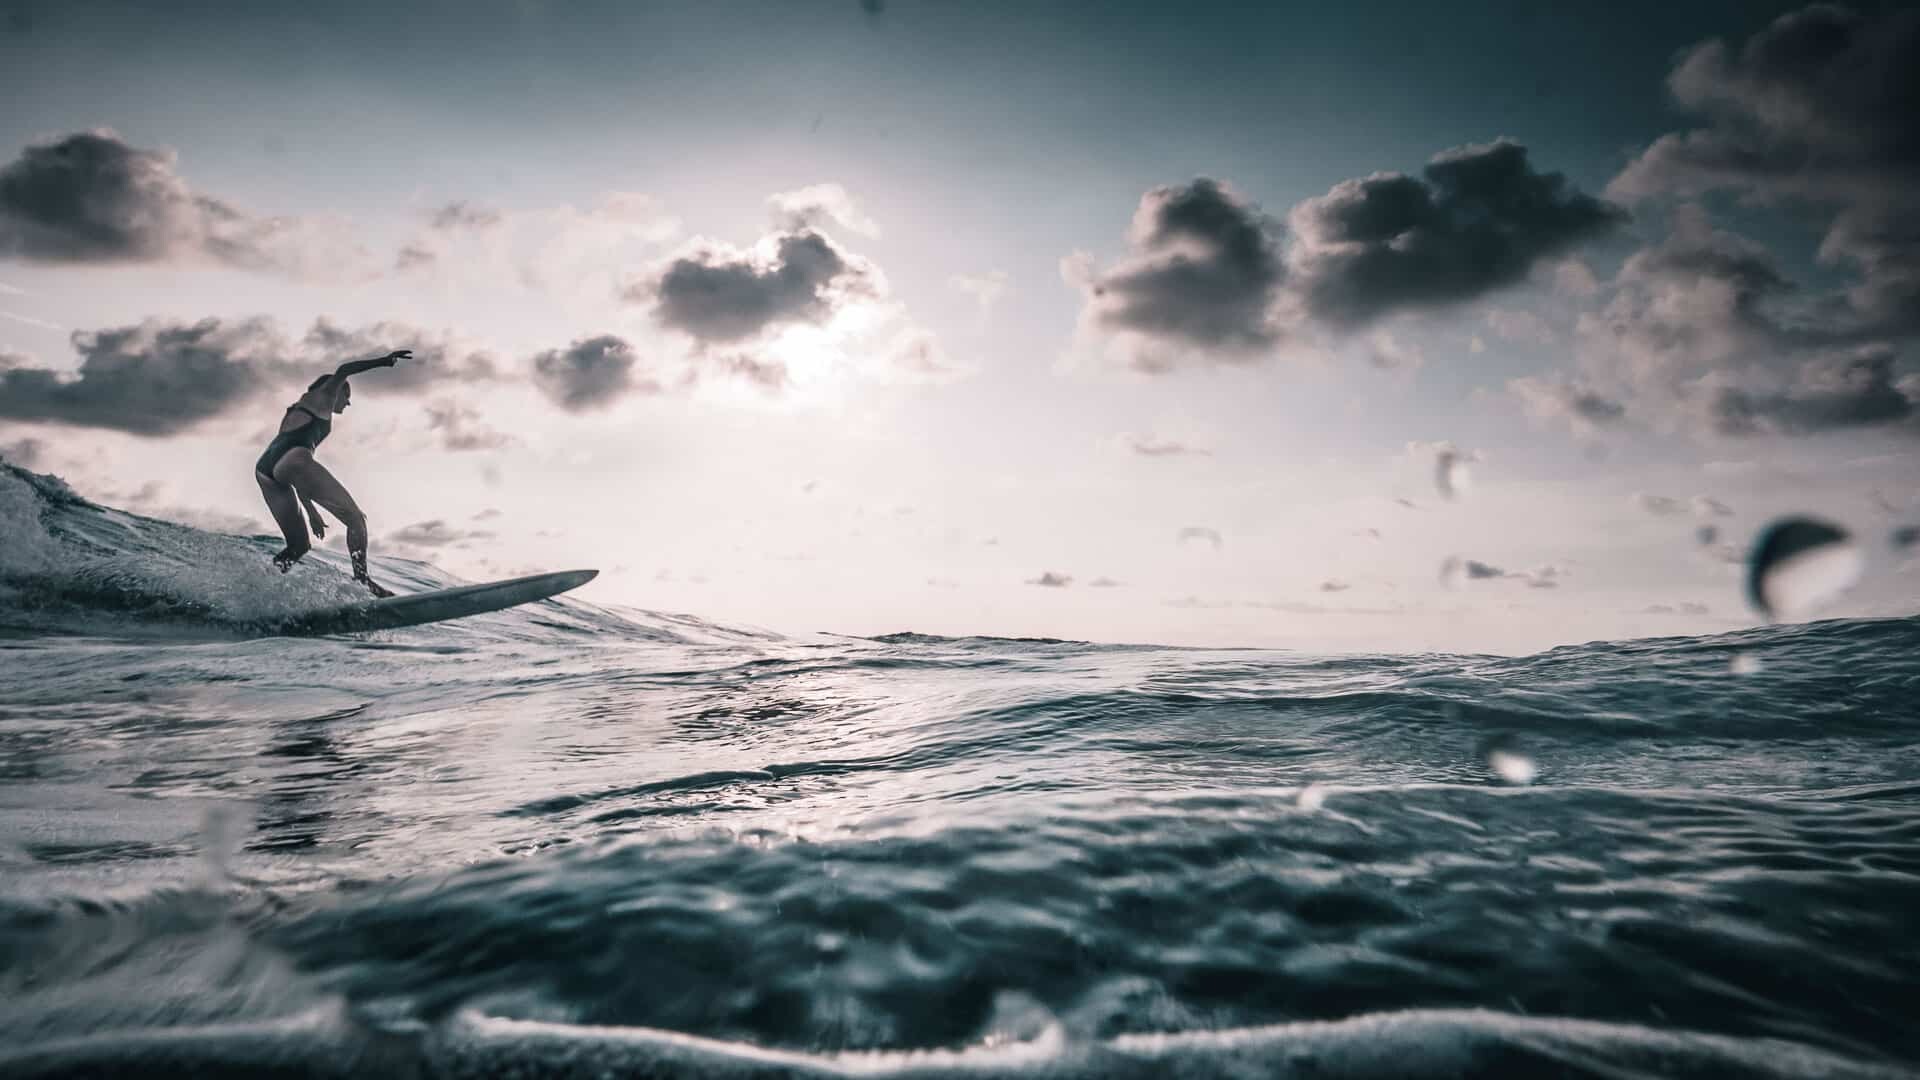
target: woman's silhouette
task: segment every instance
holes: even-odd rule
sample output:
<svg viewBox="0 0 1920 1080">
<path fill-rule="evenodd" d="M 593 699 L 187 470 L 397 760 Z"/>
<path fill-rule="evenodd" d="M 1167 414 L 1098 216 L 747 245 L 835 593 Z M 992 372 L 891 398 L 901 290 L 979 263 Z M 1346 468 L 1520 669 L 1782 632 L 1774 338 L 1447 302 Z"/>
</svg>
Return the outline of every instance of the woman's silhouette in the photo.
<svg viewBox="0 0 1920 1080">
<path fill-rule="evenodd" d="M 371 579 L 367 567 L 368 536 L 365 516 L 344 486 L 314 458 L 314 450 L 331 432 L 331 415 L 344 412 L 350 402 L 349 377 L 375 368 L 392 366 L 400 359 L 411 359 L 411 350 L 397 350 L 379 358 L 349 362 L 311 384 L 306 393 L 286 410 L 276 435 L 256 464 L 256 477 L 269 508 L 288 545 L 273 560 L 284 573 L 310 549 L 307 521 L 315 536 L 325 537 L 325 524 L 317 508 L 322 507 L 345 526 L 354 579 L 366 585 L 376 598 L 394 595 Z M 301 504 L 305 507 L 306 521 L 302 521 Z"/>
</svg>

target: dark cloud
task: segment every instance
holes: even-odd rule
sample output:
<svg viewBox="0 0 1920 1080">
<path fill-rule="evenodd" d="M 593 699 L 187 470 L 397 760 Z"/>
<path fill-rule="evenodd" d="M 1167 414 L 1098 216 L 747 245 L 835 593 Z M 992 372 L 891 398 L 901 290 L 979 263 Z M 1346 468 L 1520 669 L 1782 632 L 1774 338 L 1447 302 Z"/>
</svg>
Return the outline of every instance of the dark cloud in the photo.
<svg viewBox="0 0 1920 1080">
<path fill-rule="evenodd" d="M 1327 194 L 1297 205 L 1288 219 L 1297 239 L 1287 261 L 1307 315 L 1337 328 L 1359 327 L 1393 311 L 1456 304 L 1522 281 L 1535 265 L 1615 228 L 1627 219 L 1621 208 L 1574 189 L 1560 173 L 1535 171 L 1521 144 L 1503 138 L 1487 145 L 1463 147 L 1437 155 L 1418 178 L 1390 172 L 1342 182 Z"/>
<path fill-rule="evenodd" d="M 1821 358 L 1807 364 L 1794 386 L 1774 394 L 1724 388 L 1712 400 L 1712 416 L 1715 429 L 1725 435 L 1746 435 L 1758 433 L 1806 434 L 1840 429 L 1913 421 L 1917 412 L 1915 397 L 1920 397 L 1920 384 L 1913 380 L 1895 381 L 1893 351 L 1882 346 L 1851 355 Z"/>
<path fill-rule="evenodd" d="M 517 441 L 510 435 L 491 428 L 484 423 L 477 409 L 452 400 L 428 403 L 425 408 L 428 430 L 439 434 L 441 446 L 448 451 L 458 452 L 501 449 Z"/>
<path fill-rule="evenodd" d="M 609 407 L 628 393 L 658 393 L 663 388 L 654 380 L 634 377 L 637 356 L 629 343 L 614 335 L 601 336 L 577 340 L 565 349 L 548 350 L 535 356 L 532 361 L 533 378 L 537 387 L 555 404 L 570 412 L 584 412 Z"/>
<path fill-rule="evenodd" d="M 771 257 L 760 258 L 748 253 L 708 250 L 676 259 L 654 280 L 629 287 L 622 295 L 634 302 L 652 301 L 657 324 L 683 332 L 702 345 L 741 342 L 786 324 L 822 324 L 847 297 L 875 295 L 873 271 L 843 253 L 821 233 L 802 231 L 778 236 Z"/>
<path fill-rule="evenodd" d="M 484 229 L 499 225 L 504 219 L 498 210 L 474 205 L 463 200 L 448 203 L 429 213 L 429 225 L 434 229 L 444 231 L 467 229 Z"/>
<path fill-rule="evenodd" d="M 1318 586 L 1320 592 L 1333 593 L 1345 591 L 1352 587 L 1349 583 L 1337 580 L 1328 580 L 1323 582 Z"/>
<path fill-rule="evenodd" d="M 1156 187 L 1142 197 L 1129 234 L 1134 254 L 1104 272 L 1085 261 L 1069 264 L 1069 274 L 1088 294 L 1088 316 L 1099 329 L 1134 333 L 1152 344 L 1233 354 L 1255 353 L 1273 347 L 1282 337 L 1273 312 L 1284 276 L 1277 225 L 1226 184 L 1204 177 L 1185 185 Z M 1172 362 L 1150 348 L 1133 357 L 1135 367 L 1162 371 Z"/>
<path fill-rule="evenodd" d="M 1045 571 L 1037 578 L 1027 580 L 1026 584 L 1048 587 L 1066 587 L 1072 583 L 1072 576 L 1049 571 Z"/>
<path fill-rule="evenodd" d="M 151 320 L 138 325 L 71 334 L 70 341 L 81 362 L 73 373 L 18 361 L 0 365 L 0 418 L 110 429 L 151 437 L 171 435 L 245 405 L 267 391 L 290 392 L 346 360 L 367 358 L 397 348 L 414 348 L 415 359 L 364 376 L 377 381 L 382 392 L 416 393 L 451 384 L 466 384 L 498 377 L 485 353 L 459 351 L 444 338 L 403 324 L 385 323 L 347 330 L 324 318 L 317 321 L 300 342 L 289 342 L 268 318 L 235 321 L 208 318 L 191 324 Z"/>
<path fill-rule="evenodd" d="M 412 359 L 360 376 L 378 385 L 382 393 L 415 394 L 452 385 L 468 385 L 492 381 L 500 377 L 494 359 L 483 351 L 461 348 L 446 336 L 406 324 L 385 321 L 349 330 L 322 316 L 309 329 L 302 342 L 314 364 L 332 367 L 350 360 L 372 358 L 396 349 L 412 349 Z"/>
<path fill-rule="evenodd" d="M 311 276 L 338 276 L 348 270 L 359 250 L 299 219 L 257 217 L 204 194 L 195 193 L 174 170 L 171 154 L 131 147 L 111 131 L 96 130 L 27 146 L 16 159 L 0 168 L 0 256 L 59 264 L 81 264 L 207 260 L 236 267 Z"/>
<path fill-rule="evenodd" d="M 1479 561 L 1470 559 L 1463 562 L 1462 569 L 1466 577 L 1470 579 L 1497 579 L 1509 576 L 1507 572 L 1501 569 Z"/>
<path fill-rule="evenodd" d="M 485 530 L 464 530 L 449 526 L 443 519 L 433 519 L 408 525 L 388 535 L 385 542 L 423 547 L 445 547 L 473 540 L 492 538 L 495 534 Z"/>
<path fill-rule="evenodd" d="M 23 438 L 5 443 L 0 443 L 0 458 L 22 467 L 31 468 L 40 461 L 46 448 L 42 440 L 31 438 Z"/>
<path fill-rule="evenodd" d="M 1762 202 L 1792 201 L 1830 213 L 1819 256 L 1826 264 L 1852 267 L 1860 276 L 1832 316 L 1857 332 L 1920 333 L 1920 232 L 1912 224 L 1920 208 L 1920 107 L 1920 11 L 1904 4 L 1868 14 L 1833 5 L 1814 5 L 1778 19 L 1737 47 L 1720 40 L 1704 42 L 1682 56 L 1667 83 L 1677 104 L 1700 117 L 1700 126 L 1659 137 L 1615 179 L 1609 190 L 1623 197 L 1690 196 L 1725 190 Z"/>
<path fill-rule="evenodd" d="M 286 378 L 286 344 L 263 319 L 231 323 L 208 319 L 189 325 L 150 320 L 138 326 L 72 334 L 71 341 L 82 362 L 73 376 L 39 367 L 10 367 L 0 371 L 0 417 L 117 430 L 148 437 L 171 435 L 224 412 Z"/>
<path fill-rule="evenodd" d="M 1535 376 L 1512 379 L 1507 388 L 1522 404 L 1529 415 L 1544 421 L 1563 420 L 1579 431 L 1611 425 L 1621 420 L 1627 412 L 1625 404 L 1574 381 Z"/>
<path fill-rule="evenodd" d="M 1829 296 L 1806 295 L 1785 277 L 1770 254 L 1754 242 L 1713 226 L 1699 207 L 1683 206 L 1674 211 L 1668 236 L 1628 258 L 1612 283 L 1612 295 L 1601 309 L 1581 317 L 1578 332 L 1582 371 L 1573 377 L 1537 377 L 1515 380 L 1508 386 L 1533 416 L 1565 420 L 1577 429 L 1629 421 L 1666 429 L 1717 435 L 1800 434 L 1913 421 L 1920 387 L 1900 376 L 1898 350 L 1889 342 L 1862 344 L 1861 325 Z"/>
<path fill-rule="evenodd" d="M 170 155 L 134 149 L 109 132 L 88 132 L 26 147 L 18 158 L 0 169 L 0 255 L 60 263 L 160 260 L 200 248 L 207 238 L 209 211 L 174 172 Z"/>
</svg>

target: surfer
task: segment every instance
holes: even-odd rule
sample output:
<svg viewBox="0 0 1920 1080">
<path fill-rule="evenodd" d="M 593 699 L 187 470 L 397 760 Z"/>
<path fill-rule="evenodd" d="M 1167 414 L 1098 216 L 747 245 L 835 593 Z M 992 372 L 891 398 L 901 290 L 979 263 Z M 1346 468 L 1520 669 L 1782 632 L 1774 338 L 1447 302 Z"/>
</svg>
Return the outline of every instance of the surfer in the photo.
<svg viewBox="0 0 1920 1080">
<path fill-rule="evenodd" d="M 268 506 L 285 539 L 286 547 L 272 559 L 284 574 L 310 550 L 307 521 L 316 537 L 324 537 L 326 527 L 318 507 L 323 507 L 345 527 L 354 579 L 368 587 L 377 599 L 394 595 L 370 578 L 367 567 L 368 536 L 365 516 L 344 486 L 314 458 L 314 451 L 331 431 L 331 414 L 344 412 L 350 402 L 349 377 L 375 368 L 392 366 L 400 359 L 411 359 L 411 350 L 401 349 L 378 358 L 348 362 L 312 383 L 305 394 L 285 411 L 277 433 L 256 463 L 256 477 Z M 300 506 L 304 505 L 306 521 L 302 520 Z"/>
</svg>

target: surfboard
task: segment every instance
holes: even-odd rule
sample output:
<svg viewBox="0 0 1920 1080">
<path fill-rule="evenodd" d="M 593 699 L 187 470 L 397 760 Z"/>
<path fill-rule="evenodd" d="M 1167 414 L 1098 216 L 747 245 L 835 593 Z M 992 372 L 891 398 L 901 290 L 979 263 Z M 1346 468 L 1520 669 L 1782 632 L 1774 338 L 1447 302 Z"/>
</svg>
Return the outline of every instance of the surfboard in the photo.
<svg viewBox="0 0 1920 1080">
<path fill-rule="evenodd" d="M 300 614 L 273 625 L 267 631 L 268 636 L 312 636 L 392 629 L 472 616 L 545 599 L 581 586 L 598 575 L 595 569 L 545 573 L 436 591 L 369 600 Z"/>
</svg>

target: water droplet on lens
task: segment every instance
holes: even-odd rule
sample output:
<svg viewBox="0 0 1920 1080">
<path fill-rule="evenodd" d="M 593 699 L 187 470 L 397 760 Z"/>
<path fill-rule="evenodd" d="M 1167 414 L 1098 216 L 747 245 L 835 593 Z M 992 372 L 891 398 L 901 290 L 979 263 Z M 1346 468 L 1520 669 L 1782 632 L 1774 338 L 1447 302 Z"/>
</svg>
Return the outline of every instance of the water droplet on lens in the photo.
<svg viewBox="0 0 1920 1080">
<path fill-rule="evenodd" d="M 1731 674 L 1741 676 L 1757 674 L 1762 670 L 1763 664 L 1757 656 L 1751 653 L 1742 651 L 1734 653 L 1729 664 L 1729 670 Z"/>
<path fill-rule="evenodd" d="M 249 814 L 242 806 L 231 803 L 217 803 L 209 808 L 203 818 L 201 832 L 203 870 L 209 883 L 217 886 L 227 883 L 231 860 L 239 851 L 251 824 Z"/>
<path fill-rule="evenodd" d="M 1537 773 L 1537 767 L 1533 760 L 1525 755 L 1511 750 L 1495 749 L 1487 754 L 1487 763 L 1490 770 L 1506 783 L 1523 786 L 1531 784 Z"/>
<path fill-rule="evenodd" d="M 1890 534 L 1890 541 L 1895 550 L 1903 551 L 1920 543 L 1920 526 L 1909 525 L 1897 528 Z"/>
<path fill-rule="evenodd" d="M 1468 463 L 1470 457 L 1451 447 L 1440 449 L 1436 454 L 1435 479 L 1436 488 L 1443 497 L 1451 499 L 1463 496 L 1470 490 L 1472 479 Z"/>
<path fill-rule="evenodd" d="M 1696 541 L 1703 547 L 1711 546 L 1718 540 L 1719 534 L 1718 527 L 1711 525 L 1700 525 L 1695 532 Z"/>
<path fill-rule="evenodd" d="M 1795 516 L 1774 521 L 1761 532 L 1748 557 L 1747 592 L 1752 606 L 1768 620 L 1792 620 L 1804 618 L 1838 597 L 1858 581 L 1864 568 L 1863 554 L 1844 529 L 1833 524 L 1813 518 Z"/>
</svg>

